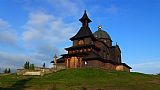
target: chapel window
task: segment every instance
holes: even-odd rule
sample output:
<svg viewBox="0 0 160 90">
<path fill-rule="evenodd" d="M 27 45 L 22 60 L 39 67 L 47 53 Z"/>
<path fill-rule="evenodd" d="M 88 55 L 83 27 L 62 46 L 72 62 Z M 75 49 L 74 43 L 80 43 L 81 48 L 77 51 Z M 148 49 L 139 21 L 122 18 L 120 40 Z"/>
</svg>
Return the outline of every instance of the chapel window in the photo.
<svg viewBox="0 0 160 90">
<path fill-rule="evenodd" d="M 78 43 L 80 45 L 84 44 L 84 40 L 79 40 Z"/>
</svg>

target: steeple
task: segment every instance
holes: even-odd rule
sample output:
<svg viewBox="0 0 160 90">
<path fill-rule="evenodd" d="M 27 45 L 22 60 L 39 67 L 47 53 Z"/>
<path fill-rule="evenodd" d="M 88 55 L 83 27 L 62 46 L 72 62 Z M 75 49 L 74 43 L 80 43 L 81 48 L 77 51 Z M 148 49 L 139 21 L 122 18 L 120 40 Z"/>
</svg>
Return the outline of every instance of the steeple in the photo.
<svg viewBox="0 0 160 90">
<path fill-rule="evenodd" d="M 92 22 L 88 17 L 87 12 L 86 14 L 86 9 L 84 13 L 84 14 L 81 19 L 78 20 L 82 23 L 82 27 L 88 27 L 88 23 Z"/>
<path fill-rule="evenodd" d="M 76 35 L 70 38 L 70 40 L 74 41 L 73 40 L 81 39 L 87 37 L 93 37 L 94 39 L 94 37 L 91 30 L 90 29 L 88 25 L 88 23 L 92 22 L 88 17 L 86 11 L 86 9 L 84 13 L 84 14 L 81 19 L 78 20 L 82 23 L 82 26 Z"/>
</svg>

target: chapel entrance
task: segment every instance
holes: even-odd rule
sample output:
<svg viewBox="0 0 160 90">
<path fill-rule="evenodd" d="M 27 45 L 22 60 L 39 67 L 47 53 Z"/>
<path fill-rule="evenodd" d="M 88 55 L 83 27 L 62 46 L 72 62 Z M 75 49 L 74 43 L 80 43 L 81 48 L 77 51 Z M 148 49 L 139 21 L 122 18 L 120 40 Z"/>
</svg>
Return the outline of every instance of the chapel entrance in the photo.
<svg viewBox="0 0 160 90">
<path fill-rule="evenodd" d="M 80 65 L 78 65 L 79 63 L 78 62 L 78 58 L 76 57 L 71 57 L 70 61 L 69 65 L 70 63 L 69 67 L 70 65 L 70 68 L 76 68 Z"/>
</svg>

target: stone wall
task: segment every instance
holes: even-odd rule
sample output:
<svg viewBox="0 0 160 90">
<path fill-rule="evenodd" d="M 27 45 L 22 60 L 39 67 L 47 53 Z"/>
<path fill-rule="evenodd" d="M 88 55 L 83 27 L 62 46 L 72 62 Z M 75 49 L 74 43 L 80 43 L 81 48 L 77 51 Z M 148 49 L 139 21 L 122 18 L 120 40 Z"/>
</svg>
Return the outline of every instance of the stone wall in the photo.
<svg viewBox="0 0 160 90">
<path fill-rule="evenodd" d="M 117 71 L 125 71 L 130 72 L 130 69 L 123 65 L 117 65 L 116 68 Z"/>
<path fill-rule="evenodd" d="M 52 70 L 48 68 L 35 68 L 35 70 L 21 69 L 17 69 L 17 75 L 31 75 L 38 76 L 42 76 L 46 74 L 52 73 Z"/>
<path fill-rule="evenodd" d="M 64 69 L 66 69 L 66 67 L 64 63 L 58 63 L 54 69 L 56 69 L 58 71 Z"/>
</svg>

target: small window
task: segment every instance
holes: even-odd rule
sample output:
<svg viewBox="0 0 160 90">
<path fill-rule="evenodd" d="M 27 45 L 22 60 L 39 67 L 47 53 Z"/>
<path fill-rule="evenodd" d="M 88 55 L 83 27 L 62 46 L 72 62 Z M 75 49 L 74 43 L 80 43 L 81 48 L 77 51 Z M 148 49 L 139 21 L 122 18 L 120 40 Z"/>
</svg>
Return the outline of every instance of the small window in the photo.
<svg viewBox="0 0 160 90">
<path fill-rule="evenodd" d="M 87 65 L 87 61 L 85 61 L 84 64 Z"/>
<path fill-rule="evenodd" d="M 78 44 L 80 45 L 84 44 L 84 40 L 79 40 Z"/>
</svg>

